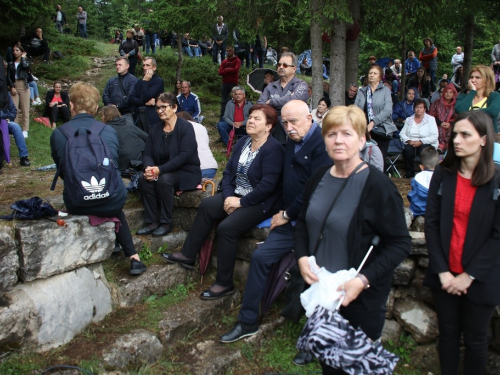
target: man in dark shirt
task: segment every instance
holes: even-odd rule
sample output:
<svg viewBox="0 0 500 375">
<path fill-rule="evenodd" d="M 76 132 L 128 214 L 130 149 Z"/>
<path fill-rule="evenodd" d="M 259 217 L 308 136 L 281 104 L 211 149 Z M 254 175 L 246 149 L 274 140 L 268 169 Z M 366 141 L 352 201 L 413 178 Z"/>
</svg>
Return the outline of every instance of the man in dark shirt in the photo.
<svg viewBox="0 0 500 375">
<path fill-rule="evenodd" d="M 218 16 L 218 22 L 212 26 L 212 38 L 214 43 L 212 48 L 213 58 L 213 62 L 218 63 L 218 57 L 219 51 L 221 56 L 221 63 L 225 59 L 226 51 L 226 41 L 228 34 L 228 26 L 223 23 L 223 16 L 222 15 Z"/>
<path fill-rule="evenodd" d="M 43 37 L 42 30 L 39 26 L 26 44 L 22 43 L 22 45 L 25 50 L 30 57 L 34 57 L 43 55 L 44 63 L 48 63 L 50 56 L 50 49 L 47 40 Z"/>
<path fill-rule="evenodd" d="M 351 83 L 348 89 L 345 94 L 345 106 L 354 105 L 358 89 L 358 87 L 355 83 Z"/>
</svg>

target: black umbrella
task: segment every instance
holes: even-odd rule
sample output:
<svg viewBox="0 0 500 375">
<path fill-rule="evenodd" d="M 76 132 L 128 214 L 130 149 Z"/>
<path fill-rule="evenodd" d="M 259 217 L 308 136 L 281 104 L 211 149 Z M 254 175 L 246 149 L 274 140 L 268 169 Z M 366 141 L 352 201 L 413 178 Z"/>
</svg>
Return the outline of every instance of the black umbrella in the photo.
<svg viewBox="0 0 500 375">
<path fill-rule="evenodd" d="M 281 292 L 283 291 L 287 284 L 289 276 L 288 271 L 297 263 L 294 252 L 290 251 L 279 261 L 274 264 L 271 269 L 268 278 L 265 291 L 262 299 L 261 314 L 264 315 L 268 312 L 272 304 Z"/>
<path fill-rule="evenodd" d="M 273 81 L 275 81 L 280 78 L 275 70 L 260 68 L 254 70 L 247 75 L 247 84 L 251 87 L 253 91 L 258 93 L 262 93 L 264 89 L 264 80 L 266 72 L 272 72 L 274 76 Z"/>
<path fill-rule="evenodd" d="M 13 219 L 22 220 L 28 220 L 39 219 L 46 216 L 55 216 L 58 212 L 47 202 L 45 202 L 39 197 L 36 196 L 25 200 L 21 200 L 17 201 L 9 207 L 14 211 L 9 215 L 5 215 L 0 217 L 0 219 L 13 220 Z"/>
<path fill-rule="evenodd" d="M 399 358 L 398 356 L 384 349 L 380 341 L 373 342 L 361 329 L 352 327 L 349 323 L 338 311 L 343 302 L 341 298 L 334 312 L 318 305 L 305 324 L 297 343 L 298 350 L 309 351 L 328 366 L 342 370 L 348 374 L 355 375 L 363 374 L 388 375 L 392 374 Z M 373 247 L 378 245 L 380 238 L 375 236 L 367 253 L 357 270 L 356 275 L 358 274 L 371 253 Z"/>
</svg>

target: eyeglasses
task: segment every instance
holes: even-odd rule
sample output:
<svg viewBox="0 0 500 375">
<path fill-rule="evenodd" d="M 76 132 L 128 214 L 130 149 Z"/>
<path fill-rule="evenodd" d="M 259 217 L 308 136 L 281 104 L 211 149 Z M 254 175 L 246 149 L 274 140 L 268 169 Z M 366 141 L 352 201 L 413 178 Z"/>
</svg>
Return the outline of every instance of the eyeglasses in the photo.
<svg viewBox="0 0 500 375">
<path fill-rule="evenodd" d="M 162 112 L 167 111 L 165 110 L 169 107 L 174 108 L 170 105 L 166 105 L 168 106 L 162 105 L 164 106 L 155 106 L 155 110 L 158 112 Z"/>
<path fill-rule="evenodd" d="M 278 67 L 282 67 L 286 68 L 291 67 L 295 67 L 295 65 L 291 65 L 284 63 L 278 62 L 277 65 Z"/>
</svg>

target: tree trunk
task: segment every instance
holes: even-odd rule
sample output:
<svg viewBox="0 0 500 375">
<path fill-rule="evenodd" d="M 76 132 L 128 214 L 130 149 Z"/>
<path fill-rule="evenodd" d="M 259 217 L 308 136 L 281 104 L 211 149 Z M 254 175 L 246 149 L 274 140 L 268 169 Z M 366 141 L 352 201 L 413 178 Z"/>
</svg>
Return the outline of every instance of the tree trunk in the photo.
<svg viewBox="0 0 500 375">
<path fill-rule="evenodd" d="M 345 96 L 346 56 L 346 22 L 338 18 L 337 17 L 333 22 L 333 28 L 331 37 L 330 48 L 330 97 L 332 106 L 345 105 Z"/>
<path fill-rule="evenodd" d="M 323 58 L 322 49 L 322 37 L 321 26 L 318 18 L 320 17 L 321 13 L 320 11 L 319 0 L 312 0 L 310 4 L 311 14 L 310 34 L 311 46 L 312 70 L 312 82 L 313 92 L 311 100 L 312 102 L 312 108 L 316 108 L 319 101 L 323 96 L 322 75 Z M 297 64 L 301 64 L 300 60 Z"/>
<path fill-rule="evenodd" d="M 349 87 L 350 83 L 355 83 L 359 86 L 358 77 L 359 54 L 360 44 L 360 40 L 359 36 L 353 41 L 346 41 L 346 65 L 345 69 L 346 73 L 345 78 L 345 87 Z M 360 27 L 361 21 L 360 0 L 349 0 L 349 10 L 354 23 L 355 21 Z"/>
<path fill-rule="evenodd" d="M 176 72 L 176 80 L 180 80 L 181 78 L 182 67 L 183 61 L 182 42 L 182 37 L 183 33 L 179 32 L 177 32 L 177 40 L 178 58 Z"/>
<path fill-rule="evenodd" d="M 469 73 L 471 68 L 472 60 L 473 44 L 475 23 L 474 14 L 470 13 L 466 18 L 465 27 L 465 33 L 464 56 L 464 61 L 463 66 L 464 68 L 461 85 L 462 89 L 466 89 L 468 86 L 468 81 Z"/>
</svg>

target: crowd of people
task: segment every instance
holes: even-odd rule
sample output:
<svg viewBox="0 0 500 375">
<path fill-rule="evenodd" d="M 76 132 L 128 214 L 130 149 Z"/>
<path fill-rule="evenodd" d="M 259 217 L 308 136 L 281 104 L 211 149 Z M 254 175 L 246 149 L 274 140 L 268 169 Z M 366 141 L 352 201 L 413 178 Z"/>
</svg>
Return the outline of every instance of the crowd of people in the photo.
<svg viewBox="0 0 500 375">
<path fill-rule="evenodd" d="M 424 282 L 433 292 L 440 330 L 439 351 L 442 373 L 457 373 L 461 331 L 466 344 L 465 374 L 485 371 L 488 322 L 499 299 L 498 256 L 500 212 L 497 201 L 500 172 L 494 165 L 493 151 L 498 131 L 496 121 L 500 111 L 500 95 L 497 90 L 500 43 L 492 51 L 492 66 L 478 65 L 471 69 L 468 77 L 463 77 L 463 50 L 458 46 L 451 62 L 451 78 L 436 79 L 438 49 L 428 37 L 418 55 L 410 50 L 404 65 L 397 59 L 385 71 L 371 55 L 367 71 L 360 83 L 352 82 L 345 92 L 345 106 L 331 107 L 328 82 L 315 110 L 310 107 L 311 87 L 296 74 L 301 64 L 305 73 L 311 67 L 290 51 L 266 56 L 277 67 L 278 80 L 265 73 L 265 86 L 255 105 L 246 99 L 245 87 L 239 85 L 239 71 L 243 61 L 264 64 L 267 39 L 257 36 L 252 45 L 234 37 L 239 47 L 228 45 L 228 27 L 220 15 L 212 26 L 212 37 L 200 43 L 185 33 L 182 37 L 183 52 L 192 58 L 210 53 L 222 79 L 220 116 L 216 127 L 225 146 L 233 129 L 239 138 L 224 169 L 219 193 L 202 201 L 191 229 L 180 252 L 161 254 L 166 262 L 193 269 L 203 243 L 217 221 L 217 273 L 214 281 L 199 297 L 211 301 L 235 292 L 233 278 L 238 238 L 265 219 L 270 219 L 270 233 L 266 241 L 253 252 L 237 323 L 219 339 L 227 344 L 259 332 L 260 305 L 272 265 L 293 250 L 303 279 L 308 285 L 319 281 L 308 260 L 314 254 L 317 265 L 331 272 L 358 267 L 375 235 L 381 238 L 360 274 L 342 286 L 344 298 L 340 312 L 355 327 L 359 327 L 374 341 L 380 338 L 385 319 L 385 306 L 394 270 L 411 252 L 411 240 L 406 225 L 401 194 L 384 172 L 391 140 L 401 140 L 407 178 L 411 178 L 410 209 L 414 216 L 426 215 L 425 229 L 429 253 L 429 268 Z M 113 195 L 92 206 L 76 201 L 66 164 L 70 134 L 82 128 L 100 135 L 118 176 L 134 161 L 143 162 L 137 185 L 144 207 L 146 225 L 135 234 L 163 237 L 173 229 L 174 192 L 196 189 L 203 179 L 214 179 L 218 166 L 211 152 L 200 101 L 188 80 L 178 80 L 171 93 L 166 91 L 154 57 L 141 55 L 141 46 L 155 54 L 155 34 L 136 25 L 123 35 L 118 29 L 115 36 L 120 55 L 115 61 L 116 75 L 109 79 L 102 94 L 101 122 L 96 119 L 101 94 L 90 84 L 76 83 L 67 94 L 57 80 L 45 97 L 45 115 L 50 118 L 52 156 L 65 182 L 63 197 L 69 213 L 119 218 L 115 249 L 130 258 L 130 274 L 139 275 L 147 271 L 133 245 L 132 236 L 123 211 L 127 193 L 122 181 L 113 188 Z M 38 27 L 28 50 L 19 42 L 12 49 L 12 58 L 6 66 L 8 104 L 1 114 L 20 151 L 21 165 L 30 165 L 25 141 L 29 128 L 31 57 L 41 54 L 46 62 L 51 52 Z M 86 39 L 86 12 L 79 6 L 77 17 L 80 36 Z M 68 20 L 59 5 L 53 22 L 61 33 Z M 299 353 L 293 362 L 305 365 L 310 359 L 307 354 Z M 341 374 L 320 360 L 324 374 Z M 423 171 L 415 175 L 415 161 Z M 399 93 L 404 78 L 407 91 Z M 66 124 L 56 128 L 60 118 Z"/>
</svg>

